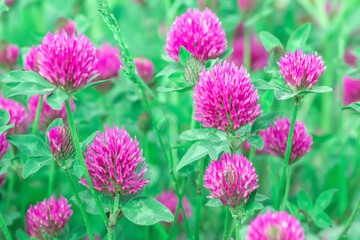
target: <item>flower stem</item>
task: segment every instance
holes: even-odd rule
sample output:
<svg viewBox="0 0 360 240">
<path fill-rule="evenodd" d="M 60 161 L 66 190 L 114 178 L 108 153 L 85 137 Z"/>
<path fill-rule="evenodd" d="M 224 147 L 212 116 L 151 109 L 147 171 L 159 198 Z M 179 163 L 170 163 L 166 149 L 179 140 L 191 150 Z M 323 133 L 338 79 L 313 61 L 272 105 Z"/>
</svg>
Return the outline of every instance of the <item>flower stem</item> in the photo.
<svg viewBox="0 0 360 240">
<path fill-rule="evenodd" d="M 195 240 L 199 240 L 200 238 L 201 217 L 202 205 L 202 193 L 203 181 L 203 177 L 205 170 L 205 158 L 201 158 L 199 162 L 198 184 L 197 189 L 197 197 L 196 212 L 196 216 L 195 235 Z"/>
<path fill-rule="evenodd" d="M 0 213 L 0 225 L 3 232 L 5 236 L 6 240 L 10 240 L 12 239 L 10 233 L 5 224 L 5 222 L 3 218 L 1 211 Z"/>
<path fill-rule="evenodd" d="M 296 118 L 298 110 L 298 104 L 296 101 L 295 103 L 292 116 L 291 123 L 289 131 L 287 144 L 284 161 L 281 178 L 280 186 L 277 203 L 276 209 L 279 209 L 281 204 L 281 200 L 283 199 L 285 185 L 286 183 L 286 178 L 291 176 L 287 176 L 289 163 L 290 158 L 291 154 L 292 145 Z"/>
<path fill-rule="evenodd" d="M 356 215 L 360 208 L 360 196 L 355 207 L 349 219 L 348 220 L 348 221 L 345 226 L 345 227 L 340 236 L 338 239 L 338 240 L 345 239 L 348 231 L 350 228 L 356 216 Z"/>
<path fill-rule="evenodd" d="M 90 240 L 94 240 L 93 232 L 88 218 L 83 204 L 80 197 L 73 180 L 68 169 L 65 169 L 64 171 L 65 173 L 66 178 L 67 176 L 68 182 L 69 182 L 75 197 L 79 208 L 85 223 L 85 225 L 87 229 L 88 235 L 90 239 Z"/>
<path fill-rule="evenodd" d="M 52 189 L 53 191 L 53 185 L 55 173 L 55 161 L 52 161 L 50 165 L 49 173 L 48 192 L 48 197 L 52 197 L 51 196 L 53 192 Z"/>
<path fill-rule="evenodd" d="M 223 240 L 227 240 L 228 238 L 228 234 L 229 226 L 231 218 L 231 215 L 229 210 L 227 210 L 229 209 L 225 207 L 226 216 L 225 219 L 224 231 L 223 236 Z"/>
<path fill-rule="evenodd" d="M 16 175 L 14 171 L 10 171 L 8 172 L 9 178 L 7 191 L 7 195 L 6 202 L 7 200 L 7 205 L 6 205 L 8 209 L 10 207 L 11 199 L 12 201 L 13 192 L 15 184 L 15 182 L 16 178 L 15 180 Z"/>
<path fill-rule="evenodd" d="M 98 210 L 99 210 L 100 214 L 103 219 L 106 226 L 108 226 L 109 222 L 109 220 L 106 215 L 103 207 L 95 189 L 94 188 L 92 180 L 90 176 L 80 147 L 79 138 L 76 129 L 70 105 L 69 99 L 68 98 L 65 102 L 66 110 L 69 123 L 71 132 L 73 139 L 78 159 L 79 160 L 85 175 L 89 188 L 94 199 Z"/>
<path fill-rule="evenodd" d="M 43 104 L 44 95 L 40 95 L 40 96 L 37 108 L 35 117 L 32 130 L 32 135 L 35 135 L 37 131 L 39 123 L 41 112 Z"/>
<path fill-rule="evenodd" d="M 235 226 L 236 231 L 235 229 L 236 233 L 236 240 L 240 240 L 240 232 L 241 220 L 239 217 L 238 219 L 234 219 L 235 223 L 236 228 Z"/>
<path fill-rule="evenodd" d="M 108 240 L 115 240 L 115 228 L 117 221 L 117 220 L 119 213 L 119 206 L 120 194 L 116 192 L 115 193 L 114 206 L 110 216 L 110 220 L 108 228 Z"/>
<path fill-rule="evenodd" d="M 281 211 L 284 211 L 287 205 L 287 201 L 289 193 L 290 187 L 291 178 L 292 170 L 291 165 L 289 168 L 289 175 L 286 180 L 286 184 L 284 196 L 283 203 L 281 206 Z"/>
<path fill-rule="evenodd" d="M 252 162 L 253 162 L 253 161 L 255 154 L 256 148 L 253 146 L 252 145 L 250 150 L 249 157 L 249 161 Z"/>
<path fill-rule="evenodd" d="M 249 72 L 251 68 L 250 63 L 251 65 L 250 52 L 250 27 L 246 26 L 246 24 L 244 24 L 244 44 L 243 61 L 243 65 L 247 70 Z"/>
</svg>

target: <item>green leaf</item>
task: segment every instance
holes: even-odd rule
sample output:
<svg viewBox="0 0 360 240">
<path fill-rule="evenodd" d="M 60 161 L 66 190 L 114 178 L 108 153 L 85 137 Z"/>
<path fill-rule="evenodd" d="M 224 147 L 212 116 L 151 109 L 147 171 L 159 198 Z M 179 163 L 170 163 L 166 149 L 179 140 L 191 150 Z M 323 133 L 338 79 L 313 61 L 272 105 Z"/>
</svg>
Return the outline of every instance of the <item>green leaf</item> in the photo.
<svg viewBox="0 0 360 240">
<path fill-rule="evenodd" d="M 255 212 L 256 210 L 260 210 L 264 208 L 263 204 L 258 202 L 253 202 L 252 204 L 248 205 L 247 204 L 245 209 L 246 211 L 246 216 L 252 216 Z"/>
<path fill-rule="evenodd" d="M 205 205 L 205 206 L 210 207 L 220 207 L 224 205 L 222 203 L 221 200 L 213 198 L 211 198 Z"/>
<path fill-rule="evenodd" d="M 2 109 L 0 109 L 0 126 L 5 126 L 10 120 L 10 115 L 6 110 Z"/>
<path fill-rule="evenodd" d="M 8 97 L 12 97 L 18 95 L 22 95 L 31 96 L 39 94 L 46 94 L 50 93 L 54 91 L 54 88 L 48 88 L 36 83 L 30 82 L 26 82 L 24 83 L 20 83 L 20 84 L 16 86 L 11 88 L 8 92 Z"/>
<path fill-rule="evenodd" d="M 208 147 L 208 152 L 210 159 L 217 159 L 219 154 L 224 151 L 226 151 L 229 147 L 229 142 L 225 140 L 226 141 L 220 140 L 222 141 L 210 141 Z"/>
<path fill-rule="evenodd" d="M 261 136 L 257 135 L 253 135 L 248 138 L 248 143 L 256 148 L 260 150 L 262 150 L 264 145 L 264 142 Z"/>
<path fill-rule="evenodd" d="M 14 211 L 2 211 L 3 218 L 6 226 L 11 226 L 13 224 L 15 220 L 19 219 L 21 216 L 20 212 Z"/>
<path fill-rule="evenodd" d="M 161 86 L 157 88 L 157 91 L 162 92 L 185 92 L 191 90 L 192 90 L 195 85 L 190 85 L 182 87 L 176 86 L 172 87 L 174 88 L 169 88 Z"/>
<path fill-rule="evenodd" d="M 112 80 L 110 79 L 106 80 L 102 80 L 90 82 L 84 87 L 80 90 L 82 90 L 95 86 L 108 82 L 109 82 Z M 96 74 L 95 77 L 94 76 L 91 78 L 96 78 L 96 77 L 100 75 L 98 74 Z"/>
<path fill-rule="evenodd" d="M 0 127 L 0 135 L 1 135 L 5 132 L 15 127 L 14 123 L 13 122 L 12 124 Z"/>
<path fill-rule="evenodd" d="M 176 62 L 171 62 L 162 69 L 154 78 L 154 79 L 165 76 L 169 76 L 174 73 L 179 72 L 183 72 L 184 70 L 184 68 L 180 63 Z"/>
<path fill-rule="evenodd" d="M 30 237 L 24 232 L 20 230 L 18 230 L 16 231 L 16 235 L 18 239 L 19 240 L 30 240 Z"/>
<path fill-rule="evenodd" d="M 287 43 L 286 49 L 289 51 L 291 50 L 294 51 L 304 47 L 307 40 L 309 36 L 311 29 L 311 24 L 309 23 L 307 23 L 297 28 L 291 35 Z"/>
<path fill-rule="evenodd" d="M 32 174 L 33 174 L 39 171 L 42 167 L 50 164 L 53 159 L 48 157 L 33 157 L 35 158 L 31 158 L 24 164 L 23 168 L 22 173 L 23 178 L 26 178 Z"/>
<path fill-rule="evenodd" d="M 181 46 L 180 49 L 179 54 L 178 58 L 179 56 L 179 62 L 180 62 L 182 66 L 185 66 L 185 64 L 190 57 L 191 55 L 191 53 L 186 50 L 185 47 Z"/>
<path fill-rule="evenodd" d="M 320 212 L 326 209 L 330 204 L 333 198 L 334 193 L 338 190 L 333 189 L 332 190 L 328 190 L 321 193 L 319 197 L 317 199 L 315 203 L 314 212 L 315 215 Z"/>
<path fill-rule="evenodd" d="M 261 109 L 264 111 L 266 111 L 270 109 L 273 103 L 274 99 L 274 95 L 273 91 L 269 90 L 266 90 L 263 95 L 261 101 Z"/>
<path fill-rule="evenodd" d="M 360 100 L 359 102 L 355 102 L 348 105 L 342 108 L 341 110 L 353 110 L 357 112 L 360 112 Z"/>
<path fill-rule="evenodd" d="M 97 207 L 94 199 L 89 189 L 79 192 L 79 195 L 83 203 L 86 207 L 86 211 L 90 214 L 95 215 L 99 215 L 99 211 Z M 98 195 L 103 206 L 105 213 L 110 212 L 113 206 L 114 201 L 112 197 L 103 193 L 99 192 L 97 192 Z M 77 202 L 74 196 L 70 198 L 70 200 L 77 204 Z"/>
<path fill-rule="evenodd" d="M 262 79 L 259 79 L 255 80 L 251 83 L 253 84 L 255 88 L 259 89 L 268 90 L 275 89 L 276 87 L 272 82 L 268 82 Z"/>
<path fill-rule="evenodd" d="M 265 31 L 261 31 L 259 35 L 260 39 L 264 46 L 267 51 L 270 52 L 272 48 L 279 47 L 283 48 L 283 46 L 279 39 L 270 33 Z"/>
<path fill-rule="evenodd" d="M 298 94 L 313 93 L 325 93 L 332 92 L 333 90 L 333 89 L 327 86 L 317 86 L 319 87 L 315 87 L 309 90 L 304 90 L 299 92 Z"/>
<path fill-rule="evenodd" d="M 49 82 L 38 74 L 38 73 L 31 71 L 13 71 L 9 73 L 9 78 L 4 81 L 5 82 L 10 82 L 29 83 L 33 83 L 37 84 L 41 86 L 45 89 L 53 89 L 54 91 L 54 86 Z"/>
<path fill-rule="evenodd" d="M 77 176 L 79 178 L 83 177 L 84 172 L 82 167 L 79 161 L 80 160 L 76 160 L 75 162 L 74 160 L 73 169 L 75 176 Z"/>
<path fill-rule="evenodd" d="M 224 59 L 231 55 L 233 52 L 233 48 L 228 48 L 228 49 L 224 51 L 224 53 L 218 58 L 220 59 Z"/>
<path fill-rule="evenodd" d="M 181 139 L 187 141 L 207 140 L 221 140 L 215 133 L 209 130 L 205 129 L 189 129 L 191 130 L 187 130 L 181 133 L 180 138 Z"/>
<path fill-rule="evenodd" d="M 279 100 L 284 100 L 289 99 L 297 95 L 297 93 L 293 93 L 285 91 L 278 89 L 274 89 L 274 94 L 276 99 Z"/>
<path fill-rule="evenodd" d="M 293 204 L 289 202 L 287 202 L 287 208 L 288 208 L 291 215 L 297 216 L 299 211 L 297 207 Z"/>
<path fill-rule="evenodd" d="M 323 212 L 318 213 L 315 217 L 314 220 L 315 225 L 319 227 L 320 228 L 326 228 L 332 225 L 332 221 L 331 220 L 327 214 Z"/>
<path fill-rule="evenodd" d="M 281 113 L 282 112 L 272 112 L 256 119 L 255 120 L 251 128 L 251 134 L 253 134 L 259 131 L 268 129 L 271 124 L 278 118 Z"/>
<path fill-rule="evenodd" d="M 40 138 L 34 135 L 13 135 L 15 136 L 11 136 L 7 137 L 7 141 L 14 145 L 22 152 L 27 156 L 32 157 L 37 157 L 42 156 L 51 157 L 52 155 L 51 151 L 50 150 Z"/>
<path fill-rule="evenodd" d="M 85 151 L 87 146 L 91 143 L 96 136 L 97 134 L 97 132 L 94 132 L 81 142 L 80 145 L 82 152 L 84 152 Z"/>
<path fill-rule="evenodd" d="M 177 172 L 182 168 L 187 165 L 207 155 L 208 153 L 208 147 L 209 143 L 206 141 L 200 141 L 193 144 L 182 158 L 176 167 L 176 172 Z"/>
<path fill-rule="evenodd" d="M 84 238 L 86 235 L 87 237 L 87 230 L 85 225 L 79 225 L 81 226 L 76 226 L 70 233 L 69 238 L 68 236 L 68 240 L 76 240 Z"/>
<path fill-rule="evenodd" d="M 144 196 L 140 196 L 140 197 L 132 199 L 126 202 L 121 208 L 124 215 L 128 220 L 138 225 L 148 226 L 154 224 L 158 222 L 174 222 L 174 217 L 170 210 L 162 204 L 156 200 L 150 197 Z"/>
<path fill-rule="evenodd" d="M 68 99 L 69 97 L 65 92 L 57 90 L 51 94 L 46 98 L 46 101 L 50 107 L 56 110 L 61 110 L 63 105 L 64 101 Z"/>
<path fill-rule="evenodd" d="M 309 212 L 307 213 L 311 213 L 313 209 L 313 204 L 311 199 L 307 194 L 306 192 L 302 191 L 300 191 L 297 196 L 297 204 L 299 208 L 303 210 Z"/>
<path fill-rule="evenodd" d="M 255 198 L 255 202 L 263 202 L 270 199 L 270 198 L 265 195 L 261 195 L 263 194 L 256 193 Z"/>
</svg>

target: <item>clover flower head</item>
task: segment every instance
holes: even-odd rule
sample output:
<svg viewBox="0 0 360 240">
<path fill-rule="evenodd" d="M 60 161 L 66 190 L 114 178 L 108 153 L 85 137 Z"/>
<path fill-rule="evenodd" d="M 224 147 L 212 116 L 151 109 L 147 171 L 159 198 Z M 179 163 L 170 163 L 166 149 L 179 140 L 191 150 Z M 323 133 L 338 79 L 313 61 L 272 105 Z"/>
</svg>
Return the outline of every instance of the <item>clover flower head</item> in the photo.
<svg viewBox="0 0 360 240">
<path fill-rule="evenodd" d="M 40 203 L 39 201 L 35 206 L 31 205 L 27 211 L 26 218 L 26 231 L 31 238 L 37 238 L 44 239 L 45 234 L 49 235 L 53 238 L 55 237 L 59 237 L 64 228 L 64 227 L 69 220 L 73 212 L 71 209 L 71 204 L 68 204 L 68 200 L 61 196 L 57 201 L 54 194 L 49 200 L 45 199 Z"/>
<path fill-rule="evenodd" d="M 178 199 L 176 194 L 172 191 L 163 191 L 160 195 L 156 197 L 156 200 L 163 204 L 165 206 L 174 214 L 175 214 L 178 204 Z M 191 206 L 189 202 L 186 197 L 183 197 L 182 202 L 183 207 L 187 217 L 190 217 L 192 214 Z M 179 223 L 184 221 L 184 217 L 182 211 L 183 210 L 180 210 L 178 218 L 178 223 Z"/>
<path fill-rule="evenodd" d="M 232 156 L 228 153 L 224 153 L 219 160 L 213 160 L 205 171 L 204 180 L 205 182 L 204 187 L 211 191 L 211 197 L 222 201 L 223 205 L 234 208 L 241 205 L 249 200 L 250 194 L 256 190 L 259 187 L 258 182 L 258 177 L 252 164 L 247 158 L 240 154 L 234 153 Z"/>
<path fill-rule="evenodd" d="M 9 112 L 10 116 L 10 119 L 9 124 L 15 123 L 13 124 L 16 126 L 8 131 L 12 134 L 17 133 L 25 133 L 27 130 L 28 126 L 30 122 L 28 119 L 28 114 L 24 106 L 23 106 L 19 103 L 11 99 L 3 99 L 0 95 L 0 109 L 3 109 Z"/>
<path fill-rule="evenodd" d="M 203 124 L 201 125 L 207 128 L 215 128 L 222 131 L 232 132 L 252 121 L 261 115 L 260 104 L 258 104 L 258 99 L 257 90 L 254 90 L 254 86 L 251 82 L 249 75 L 244 67 L 237 68 L 234 63 L 229 64 L 226 60 L 224 63 L 219 63 L 214 66 L 208 71 L 204 69 L 200 76 L 200 80 L 194 88 L 194 92 L 193 96 L 194 102 L 195 115 L 194 119 Z"/>
<path fill-rule="evenodd" d="M 149 60 L 145 58 L 135 58 L 134 61 L 135 64 L 139 75 L 142 80 L 146 83 L 149 84 L 152 82 L 154 73 L 154 67 L 153 63 Z"/>
<path fill-rule="evenodd" d="M 52 154 L 55 160 L 60 163 L 65 161 L 75 156 L 75 148 L 74 144 L 70 130 L 68 126 L 56 126 L 55 128 L 51 129 L 50 130 L 47 134 L 47 138 L 48 138 Z"/>
<path fill-rule="evenodd" d="M 194 56 L 199 62 L 205 62 L 209 59 L 214 59 L 222 55 L 227 47 L 227 42 L 224 30 L 222 28 L 218 18 L 211 10 L 206 8 L 202 13 L 199 9 L 188 9 L 187 12 L 176 19 L 167 35 L 167 37 L 165 49 L 168 55 L 175 61 L 179 61 L 178 54 L 179 56 L 180 47 L 182 46 Z"/>
<path fill-rule="evenodd" d="M 321 56 L 318 56 L 316 52 L 314 54 L 310 53 L 305 55 L 300 48 L 293 53 L 291 52 L 285 54 L 285 57 L 280 57 L 280 62 L 277 63 L 280 68 L 280 72 L 286 81 L 286 84 L 294 91 L 309 90 L 314 87 L 319 78 L 325 70 L 324 62 Z"/>
<path fill-rule="evenodd" d="M 259 215 L 250 223 L 246 237 L 246 240 L 305 240 L 304 231 L 299 221 L 295 217 L 291 215 L 286 212 L 276 212 L 272 213 L 269 211 L 263 215 Z"/>
<path fill-rule="evenodd" d="M 123 128 L 118 129 L 114 123 L 113 128 L 105 126 L 105 132 L 102 133 L 98 132 L 96 137 L 94 138 L 93 143 L 87 146 L 87 150 L 84 154 L 87 167 L 93 183 L 96 190 L 102 192 L 112 195 L 116 192 L 122 195 L 127 194 L 132 194 L 144 188 L 144 185 L 149 184 L 149 179 L 143 179 L 144 176 L 147 170 L 145 166 L 145 160 L 142 156 L 142 149 L 139 148 L 139 144 L 136 138 L 132 139 L 128 133 Z M 80 181 L 83 185 L 88 186 L 86 179 L 81 179 Z"/>
</svg>

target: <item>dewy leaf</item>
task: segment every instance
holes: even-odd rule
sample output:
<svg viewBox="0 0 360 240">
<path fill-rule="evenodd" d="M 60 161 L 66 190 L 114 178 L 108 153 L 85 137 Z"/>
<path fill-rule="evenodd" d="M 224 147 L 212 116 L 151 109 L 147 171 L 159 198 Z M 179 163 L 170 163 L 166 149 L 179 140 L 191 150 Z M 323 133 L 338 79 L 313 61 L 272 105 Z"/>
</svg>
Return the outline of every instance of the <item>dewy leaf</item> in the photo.
<svg viewBox="0 0 360 240">
<path fill-rule="evenodd" d="M 169 76 L 174 73 L 179 72 L 183 72 L 184 68 L 180 63 L 176 62 L 171 62 L 162 69 L 154 78 L 155 79 L 164 76 Z"/>
<path fill-rule="evenodd" d="M 156 200 L 150 197 L 144 196 L 140 196 L 140 197 L 132 199 L 126 202 L 121 208 L 124 215 L 128 220 L 138 225 L 147 226 L 152 225 L 158 222 L 174 222 L 174 217 L 170 210 L 162 204 Z"/>
<path fill-rule="evenodd" d="M 69 96 L 64 92 L 62 91 L 56 90 L 58 91 L 55 91 L 46 98 L 46 101 L 48 105 L 52 108 L 56 110 L 58 110 L 62 109 L 63 104 L 65 100 L 67 100 Z"/>
<path fill-rule="evenodd" d="M 94 199 L 89 189 L 87 190 L 86 190 L 79 192 L 79 195 L 82 201 L 86 207 L 86 211 L 90 214 L 94 215 L 98 215 L 100 213 L 99 212 Z M 113 207 L 113 203 L 114 201 L 112 197 L 100 192 L 97 192 L 98 195 L 100 199 L 104 209 L 106 213 L 109 212 L 111 211 L 109 210 Z M 73 195 L 70 200 L 77 204 L 75 197 Z"/>
<path fill-rule="evenodd" d="M 304 47 L 307 40 L 309 36 L 311 29 L 311 24 L 309 23 L 307 23 L 297 28 L 291 35 L 287 43 L 286 50 L 289 51 L 294 51 Z"/>
<path fill-rule="evenodd" d="M 22 152 L 27 156 L 31 157 L 48 156 L 46 157 L 52 156 L 51 152 L 50 150 L 40 138 L 34 135 L 13 135 L 15 136 L 11 136 L 7 137 L 7 141 L 14 145 Z"/>
<path fill-rule="evenodd" d="M 24 165 L 22 173 L 23 178 L 26 178 L 32 174 L 38 172 L 42 167 L 50 164 L 53 159 L 48 157 L 33 157 L 35 158 L 30 158 Z"/>
<path fill-rule="evenodd" d="M 264 145 L 264 142 L 261 136 L 257 135 L 253 135 L 255 136 L 250 136 L 248 139 L 248 143 L 256 148 L 260 150 L 262 150 Z"/>
<path fill-rule="evenodd" d="M 6 110 L 2 109 L 0 109 L 0 126 L 5 126 L 10 120 L 10 115 Z"/>
<path fill-rule="evenodd" d="M 213 198 L 211 198 L 205 205 L 205 206 L 210 207 L 220 207 L 224 205 L 222 203 L 221 200 Z"/>
<path fill-rule="evenodd" d="M 271 124 L 276 120 L 281 113 L 282 112 L 274 112 L 267 114 L 264 116 L 256 118 L 251 128 L 251 134 L 253 134 L 259 131 L 268 129 L 270 125 Z"/>
<path fill-rule="evenodd" d="M 229 143 L 228 141 L 224 141 L 220 140 L 222 141 L 210 141 L 208 147 L 208 152 L 210 159 L 214 160 L 218 158 L 219 154 L 224 151 L 226 151 L 227 148 L 229 148 Z"/>
<path fill-rule="evenodd" d="M 200 141 L 193 144 L 182 158 L 176 167 L 176 172 L 177 172 L 182 168 L 187 165 L 207 155 L 208 153 L 208 148 L 209 142 L 207 141 Z"/>
<path fill-rule="evenodd" d="M 180 62 L 182 66 L 186 66 L 185 65 L 187 61 L 191 55 L 191 53 L 186 50 L 185 47 L 181 46 L 180 49 L 179 54 L 178 58 L 179 56 L 179 62 Z"/>
<path fill-rule="evenodd" d="M 320 228 L 326 228 L 332 225 L 332 221 L 331 220 L 327 214 L 323 212 L 318 213 L 315 217 L 314 220 L 315 225 L 319 227 Z"/>
<path fill-rule="evenodd" d="M 315 203 L 314 212 L 314 214 L 316 214 L 326 209 L 330 204 L 332 200 L 334 193 L 338 190 L 333 189 L 332 190 L 328 190 L 321 193 L 319 197 L 317 199 Z"/>
<path fill-rule="evenodd" d="M 215 133 L 209 130 L 205 129 L 189 129 L 191 130 L 187 130 L 181 133 L 180 138 L 181 139 L 187 141 L 207 140 L 221 140 Z"/>
<path fill-rule="evenodd" d="M 279 39 L 270 33 L 265 31 L 261 31 L 259 35 L 261 41 L 268 52 L 272 51 L 270 50 L 276 47 L 279 47 L 283 48 L 283 46 Z"/>
<path fill-rule="evenodd" d="M 297 196 L 297 204 L 299 208 L 303 210 L 309 212 L 307 213 L 311 213 L 313 209 L 313 204 L 311 199 L 304 191 L 300 191 Z"/>
</svg>

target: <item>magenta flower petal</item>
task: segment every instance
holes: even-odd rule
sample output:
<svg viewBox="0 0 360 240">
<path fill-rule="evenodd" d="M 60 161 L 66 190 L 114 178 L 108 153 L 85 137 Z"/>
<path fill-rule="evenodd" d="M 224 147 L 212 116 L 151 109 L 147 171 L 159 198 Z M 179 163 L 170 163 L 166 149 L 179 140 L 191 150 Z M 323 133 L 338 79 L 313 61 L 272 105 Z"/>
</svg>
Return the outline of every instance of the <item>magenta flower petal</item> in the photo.
<svg viewBox="0 0 360 240">
<path fill-rule="evenodd" d="M 304 231 L 299 221 L 295 217 L 291 215 L 286 212 L 276 212 L 272 214 L 269 210 L 268 212 L 263 215 L 259 215 L 250 223 L 246 237 L 246 240 L 305 240 Z"/>
<path fill-rule="evenodd" d="M 316 83 L 326 68 L 323 61 L 321 56 L 318 56 L 315 51 L 315 55 L 311 54 L 304 55 L 301 49 L 299 49 L 292 54 L 292 52 L 286 53 L 284 57 L 280 57 L 280 62 L 277 63 L 280 68 L 280 72 L 286 81 L 286 84 L 292 89 L 296 91 L 306 90 L 310 90 Z"/>
<path fill-rule="evenodd" d="M 19 103 L 9 99 L 3 99 L 0 95 L 0 109 L 3 109 L 9 112 L 10 116 L 10 119 L 9 124 L 14 123 L 15 127 L 8 131 L 12 134 L 17 133 L 21 134 L 26 132 L 29 124 L 30 122 L 28 116 L 28 114 L 24 106 L 23 106 Z"/>
<path fill-rule="evenodd" d="M 346 76 L 344 76 L 343 79 L 343 103 L 344 105 L 348 105 L 351 103 L 355 102 L 360 101 L 360 80 L 356 79 Z"/>
<path fill-rule="evenodd" d="M 222 131 L 233 132 L 261 115 L 260 104 L 258 104 L 258 98 L 257 91 L 251 83 L 249 75 L 244 67 L 237 68 L 234 63 L 229 64 L 226 60 L 223 64 L 219 63 L 214 66 L 208 71 L 204 70 L 200 75 L 200 80 L 194 88 L 194 92 L 193 97 L 194 101 L 195 115 L 194 119 L 202 123 L 202 126 L 209 128 L 215 128 Z"/>
<path fill-rule="evenodd" d="M 97 79 L 98 80 L 103 80 L 117 77 L 119 76 L 119 72 L 121 68 L 123 65 L 118 57 L 122 56 L 117 47 L 112 47 L 109 43 L 105 42 L 101 47 L 96 49 L 96 56 L 98 60 L 96 67 L 97 70 L 100 75 Z"/>
<path fill-rule="evenodd" d="M 73 157 L 74 157 L 75 153 L 75 148 L 71 133 L 69 128 L 64 126 L 56 126 L 56 127 L 52 129 L 47 133 L 47 137 L 49 141 L 50 146 L 54 159 L 60 163 Z"/>
<path fill-rule="evenodd" d="M 144 185 L 149 184 L 149 179 L 142 179 L 147 170 L 145 166 L 145 160 L 142 156 L 142 148 L 141 150 L 135 136 L 133 140 L 123 127 L 122 129 L 117 128 L 114 123 L 113 128 L 105 126 L 105 132 L 102 133 L 98 132 L 92 144 L 87 146 L 87 151 L 84 155 L 86 164 L 96 190 L 102 192 L 113 195 L 116 192 L 120 194 L 132 194 L 144 188 Z M 88 186 L 86 179 L 81 179 L 80 181 L 83 185 Z"/>
<path fill-rule="evenodd" d="M 66 112 L 65 103 L 63 103 L 62 109 L 58 110 L 53 109 L 47 104 L 46 100 L 48 96 L 49 95 L 45 95 L 44 98 L 39 123 L 39 129 L 42 130 L 46 130 L 50 123 L 57 118 L 62 118 L 63 122 L 67 121 L 67 116 Z M 31 121 L 34 121 L 36 114 L 37 109 L 40 98 L 40 95 L 35 95 L 30 98 L 28 103 L 28 107 Z M 72 100 L 71 99 L 70 104 L 72 111 L 76 110 L 75 109 L 75 106 Z"/>
<path fill-rule="evenodd" d="M 165 206 L 174 214 L 175 214 L 177 207 L 178 203 L 178 199 L 176 194 L 172 191 L 165 191 L 160 194 L 160 195 L 156 197 L 156 200 L 163 204 Z M 187 218 L 188 217 L 192 216 L 192 212 L 190 203 L 189 202 L 186 197 L 183 197 L 182 202 Z M 184 221 L 184 217 L 182 211 L 183 210 L 180 210 L 178 218 L 178 223 L 182 222 Z"/>
<path fill-rule="evenodd" d="M 75 92 L 85 86 L 96 73 L 97 73 L 95 68 L 97 61 L 95 48 L 87 37 L 78 32 L 78 38 L 74 33 L 70 38 L 63 28 L 62 33 L 55 32 L 54 35 L 49 32 L 43 40 L 41 45 L 38 46 L 38 52 L 39 74 L 56 87 L 61 89 L 70 94 Z"/>
<path fill-rule="evenodd" d="M 241 11 L 243 12 L 248 11 L 254 8 L 255 4 L 255 0 L 238 0 L 238 5 Z"/>
<path fill-rule="evenodd" d="M 345 52 L 344 59 L 345 63 L 346 63 L 351 66 L 355 68 L 356 67 L 357 57 L 354 53 L 353 54 L 354 48 L 352 47 L 348 47 L 350 48 L 347 48 Z"/>
<path fill-rule="evenodd" d="M 54 194 L 49 200 L 45 199 L 40 203 L 39 202 L 34 206 L 31 205 L 27 211 L 26 218 L 26 231 L 29 236 L 33 238 L 36 237 L 36 238 L 43 237 L 46 233 L 53 237 L 59 237 L 64 228 L 64 227 L 69 220 L 73 212 L 71 209 L 71 204 L 68 204 L 68 200 L 61 196 L 57 201 Z"/>
<path fill-rule="evenodd" d="M 279 117 L 267 130 L 258 133 L 263 137 L 264 141 L 264 147 L 262 151 L 278 157 L 284 158 L 286 150 L 286 148 L 290 127 L 290 121 L 285 116 L 281 121 Z M 303 156 L 310 151 L 312 143 L 312 135 L 308 134 L 304 123 L 302 122 L 296 121 L 294 131 L 291 156 L 289 162 L 290 164 L 294 162 Z"/>
<path fill-rule="evenodd" d="M 206 9 L 202 12 L 198 9 L 188 9 L 187 12 L 176 19 L 167 35 L 167 37 L 165 49 L 168 55 L 175 61 L 179 61 L 178 56 L 181 45 L 188 51 L 199 61 L 205 61 L 209 59 L 214 59 L 222 55 L 222 53 L 227 49 L 227 42 L 224 30 L 222 28 L 218 18 L 210 9 Z"/>
<path fill-rule="evenodd" d="M 135 64 L 139 75 L 142 80 L 146 83 L 149 84 L 152 82 L 154 73 L 154 67 L 153 63 L 149 60 L 145 58 L 135 58 L 134 61 Z"/>
<path fill-rule="evenodd" d="M 258 177 L 252 164 L 247 158 L 240 154 L 234 153 L 232 157 L 229 153 L 224 153 L 219 160 L 213 160 L 205 171 L 204 179 L 205 183 L 203 186 L 211 191 L 211 197 L 222 201 L 225 206 L 230 206 L 233 208 L 247 202 L 251 193 L 255 191 L 259 187 L 258 183 Z"/>
</svg>

